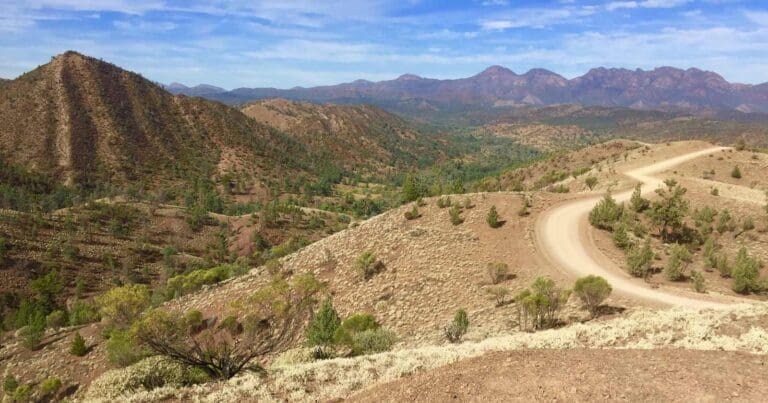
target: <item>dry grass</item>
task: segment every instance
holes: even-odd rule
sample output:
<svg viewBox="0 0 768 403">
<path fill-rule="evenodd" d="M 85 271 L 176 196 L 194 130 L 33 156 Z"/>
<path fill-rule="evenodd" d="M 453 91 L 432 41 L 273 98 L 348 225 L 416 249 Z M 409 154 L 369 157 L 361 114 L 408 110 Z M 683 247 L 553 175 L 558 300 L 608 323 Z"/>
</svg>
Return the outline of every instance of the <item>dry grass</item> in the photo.
<svg viewBox="0 0 768 403">
<path fill-rule="evenodd" d="M 697 350 L 717 350 L 740 351 L 761 354 L 768 352 L 768 333 L 762 325 L 768 315 L 768 304 L 744 304 L 718 310 L 697 311 L 680 309 L 660 311 L 639 311 L 627 317 L 602 322 L 577 324 L 564 328 L 534 333 L 518 333 L 472 343 L 432 346 L 347 359 L 338 359 L 287 366 L 272 366 L 267 377 L 250 374 L 244 374 L 224 383 L 216 383 L 187 388 L 164 388 L 119 396 L 107 390 L 92 390 L 87 394 L 95 400 L 153 401 L 167 398 L 210 402 L 246 400 L 269 401 L 314 401 L 347 396 L 378 383 L 394 380 L 414 373 L 439 367 L 464 359 L 481 355 L 487 352 L 523 349 L 568 349 L 575 348 L 632 349 L 677 348 Z M 735 327 L 742 331 L 724 332 L 720 329 Z"/>
</svg>

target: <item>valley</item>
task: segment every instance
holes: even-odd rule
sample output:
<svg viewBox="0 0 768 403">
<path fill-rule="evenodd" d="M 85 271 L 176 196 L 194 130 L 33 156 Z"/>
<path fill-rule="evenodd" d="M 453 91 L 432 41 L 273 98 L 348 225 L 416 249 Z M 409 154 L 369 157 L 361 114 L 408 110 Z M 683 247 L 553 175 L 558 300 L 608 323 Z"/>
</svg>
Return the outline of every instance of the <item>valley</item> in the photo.
<svg viewBox="0 0 768 403">
<path fill-rule="evenodd" d="M 172 401 L 479 400 L 506 401 L 521 396 L 551 400 L 682 399 L 679 391 L 701 385 L 692 396 L 703 399 L 752 398 L 767 388 L 760 379 L 746 374 L 738 386 L 722 381 L 707 361 L 744 374 L 765 364 L 768 280 L 763 266 L 768 256 L 768 180 L 761 174 L 768 165 L 762 119 L 726 118 L 701 110 L 683 119 L 679 111 L 630 109 L 614 105 L 518 105 L 508 110 L 460 109 L 449 121 L 356 102 L 323 103 L 272 97 L 231 106 L 197 97 L 228 94 L 219 87 L 161 86 L 109 63 L 69 51 L 0 87 L 0 288 L 2 323 L 0 366 L 5 396 L 14 401 Z M 539 70 L 520 76 L 497 66 L 462 84 L 477 90 L 524 78 L 545 87 L 561 81 Z M 660 377 L 632 378 L 632 368 L 681 375 L 671 387 Z M 694 136 L 679 128 L 686 124 L 710 127 Z M 400 77 L 401 90 L 427 79 Z M 521 372 L 537 374 L 512 383 L 502 381 Z"/>
</svg>

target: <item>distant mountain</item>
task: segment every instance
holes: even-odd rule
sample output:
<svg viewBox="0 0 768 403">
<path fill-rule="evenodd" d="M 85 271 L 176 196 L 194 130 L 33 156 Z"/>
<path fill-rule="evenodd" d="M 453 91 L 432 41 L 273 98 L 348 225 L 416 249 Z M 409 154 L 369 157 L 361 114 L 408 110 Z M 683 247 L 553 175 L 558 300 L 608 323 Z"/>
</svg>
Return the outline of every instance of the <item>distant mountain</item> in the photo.
<svg viewBox="0 0 768 403">
<path fill-rule="evenodd" d="M 88 187 L 135 185 L 157 188 L 202 177 L 209 177 L 247 168 L 256 181 L 305 170 L 307 150 L 288 136 L 270 127 L 257 123 L 237 110 L 215 102 L 183 96 L 174 96 L 137 74 L 123 70 L 116 66 L 73 52 L 67 52 L 53 58 L 51 62 L 3 85 L 0 94 L 0 160 L 50 177 L 64 184 Z"/>
<path fill-rule="evenodd" d="M 361 80 L 338 85 L 281 90 L 272 88 L 243 88 L 203 96 L 231 104 L 237 104 L 259 99 L 279 97 L 296 100 L 349 103 L 370 103 L 396 111 L 417 112 L 440 112 L 461 111 L 469 109 L 500 108 L 529 105 L 579 104 L 584 106 L 623 107 L 644 110 L 689 111 L 712 110 L 731 110 L 743 112 L 768 112 L 768 84 L 748 85 L 730 83 L 716 73 L 692 68 L 685 70 L 664 66 L 650 71 L 610 68 L 594 68 L 584 75 L 570 80 L 545 69 L 533 69 L 523 74 L 517 74 L 503 66 L 491 66 L 475 76 L 460 79 L 444 80 L 425 78 L 410 74 L 403 75 L 393 80 L 376 82 Z"/>
<path fill-rule="evenodd" d="M 164 85 L 163 88 L 169 92 L 176 95 L 198 96 L 199 97 L 210 96 L 226 92 L 226 90 L 222 88 L 206 84 L 201 84 L 193 87 L 189 87 L 175 82 L 168 85 Z"/>
</svg>

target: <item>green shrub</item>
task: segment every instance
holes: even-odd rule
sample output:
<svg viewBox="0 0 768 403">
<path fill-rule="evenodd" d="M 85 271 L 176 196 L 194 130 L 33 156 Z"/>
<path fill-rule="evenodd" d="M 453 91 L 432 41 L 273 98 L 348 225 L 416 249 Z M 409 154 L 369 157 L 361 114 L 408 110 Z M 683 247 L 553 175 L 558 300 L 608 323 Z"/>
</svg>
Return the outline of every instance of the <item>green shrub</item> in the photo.
<svg viewBox="0 0 768 403">
<path fill-rule="evenodd" d="M 51 377 L 44 380 L 40 385 L 40 390 L 43 396 L 51 396 L 55 394 L 61 389 L 62 383 L 60 379 L 55 377 Z"/>
<path fill-rule="evenodd" d="M 106 354 L 109 362 L 119 367 L 125 367 L 133 364 L 146 357 L 146 353 L 136 343 L 130 332 L 121 330 L 112 330 L 106 344 Z"/>
<path fill-rule="evenodd" d="M 316 356 L 319 358 L 326 358 L 330 356 L 329 348 L 334 344 L 336 333 L 341 324 L 340 318 L 333 306 L 330 298 L 326 298 L 313 318 L 307 327 L 306 332 L 307 344 L 312 347 L 316 347 Z"/>
<path fill-rule="evenodd" d="M 642 246 L 635 246 L 629 250 L 626 257 L 628 272 L 635 277 L 647 277 L 649 273 L 653 259 L 655 255 L 650 244 L 650 238 L 646 238 L 646 240 Z"/>
<path fill-rule="evenodd" d="M 496 307 L 504 306 L 509 302 L 508 297 L 510 290 L 503 286 L 493 286 L 486 289 L 486 290 L 493 300 Z"/>
<path fill-rule="evenodd" d="M 699 293 L 703 293 L 706 292 L 706 285 L 704 277 L 700 272 L 694 270 L 691 272 L 692 286 L 694 290 Z"/>
<path fill-rule="evenodd" d="M 492 205 L 488 213 L 487 212 L 486 220 L 488 224 L 491 228 L 498 228 L 501 224 L 499 220 L 499 216 L 495 205 Z"/>
<path fill-rule="evenodd" d="M 66 312 L 62 310 L 55 310 L 49 314 L 46 318 L 46 323 L 48 328 L 57 329 L 66 326 L 68 321 Z"/>
<path fill-rule="evenodd" d="M 75 356 L 81 357 L 86 355 L 88 349 L 86 345 L 85 340 L 79 332 L 76 332 L 74 336 L 70 345 L 70 353 Z"/>
<path fill-rule="evenodd" d="M 102 318 L 106 319 L 109 325 L 125 328 L 131 325 L 150 304 L 150 290 L 146 285 L 138 284 L 133 284 L 111 289 L 106 293 L 96 298 L 96 300 Z"/>
<path fill-rule="evenodd" d="M 673 281 L 679 281 L 684 278 L 683 267 L 684 262 L 690 262 L 691 258 L 690 252 L 688 250 L 685 246 L 678 244 L 674 244 L 671 249 L 670 258 L 664 268 L 664 273 L 668 280 Z"/>
<path fill-rule="evenodd" d="M 218 283 L 233 277 L 244 274 L 247 271 L 247 267 L 236 264 L 225 264 L 211 268 L 195 270 L 187 274 L 175 276 L 169 279 L 166 284 L 166 298 L 170 299 L 199 290 L 204 286 Z"/>
<path fill-rule="evenodd" d="M 100 320 L 98 309 L 96 306 L 84 301 L 76 301 L 73 305 L 68 315 L 69 319 L 69 326 L 76 326 L 94 322 Z"/>
<path fill-rule="evenodd" d="M 594 226 L 600 229 L 608 230 L 612 230 L 617 221 L 620 219 L 623 213 L 623 206 L 616 203 L 609 191 L 599 203 L 590 211 L 589 218 L 589 222 Z"/>
<path fill-rule="evenodd" d="M 342 321 L 334 335 L 334 342 L 337 344 L 353 347 L 353 336 L 358 333 L 369 330 L 375 330 L 380 328 L 380 324 L 376 321 L 375 317 L 369 314 L 355 314 Z"/>
<path fill-rule="evenodd" d="M 4 237 L 0 235 L 0 264 L 6 263 L 5 262 L 5 260 L 9 257 L 10 245 L 9 241 Z"/>
<path fill-rule="evenodd" d="M 523 290 L 515 297 L 518 313 L 518 322 L 521 330 L 534 329 L 542 329 L 554 326 L 557 320 L 557 316 L 559 312 L 568 300 L 571 294 L 570 290 L 563 290 L 557 287 L 551 279 L 544 277 L 540 277 L 535 280 L 530 289 Z"/>
<path fill-rule="evenodd" d="M 3 390 L 6 395 L 10 395 L 18 388 L 19 384 L 15 377 L 11 375 L 6 375 L 3 380 Z"/>
<path fill-rule="evenodd" d="M 570 190 L 569 187 L 563 184 L 556 184 L 558 185 L 553 185 L 548 187 L 547 190 L 548 191 L 552 193 L 569 193 Z"/>
<path fill-rule="evenodd" d="M 749 255 L 746 248 L 742 247 L 738 252 L 731 275 L 733 279 L 732 288 L 735 292 L 745 294 L 751 292 L 756 292 L 761 290 L 761 287 L 759 283 L 759 271 L 761 264 L 758 260 L 750 256 Z"/>
<path fill-rule="evenodd" d="M 467 313 L 464 309 L 458 309 L 455 314 L 453 320 L 449 325 L 444 328 L 444 332 L 446 337 L 449 342 L 454 343 L 459 343 L 468 330 L 469 326 L 469 319 Z"/>
<path fill-rule="evenodd" d="M 421 215 L 416 204 L 414 204 L 411 210 L 404 213 L 404 217 L 408 220 L 413 220 L 418 218 L 422 216 Z"/>
<path fill-rule="evenodd" d="M 46 322 L 46 317 L 44 316 L 42 311 L 38 311 L 31 317 L 28 324 L 20 329 L 19 332 L 22 339 L 22 345 L 29 350 L 35 350 L 37 349 L 45 334 Z"/>
<path fill-rule="evenodd" d="M 728 209 L 724 209 L 719 215 L 716 227 L 717 231 L 722 234 L 729 231 L 734 231 L 735 227 L 734 221 Z"/>
<path fill-rule="evenodd" d="M 719 196 L 719 189 L 716 187 L 712 187 L 710 193 L 713 196 Z"/>
<path fill-rule="evenodd" d="M 632 242 L 629 237 L 627 230 L 627 224 L 621 223 L 616 225 L 614 230 L 612 234 L 612 239 L 615 245 L 621 249 L 625 250 L 631 246 L 632 246 Z"/>
<path fill-rule="evenodd" d="M 731 177 L 737 179 L 741 179 L 742 177 L 742 175 L 739 167 L 736 165 L 731 172 Z"/>
<path fill-rule="evenodd" d="M 439 208 L 444 208 L 451 207 L 452 203 L 451 198 L 448 196 L 442 196 L 438 198 L 436 203 Z"/>
<path fill-rule="evenodd" d="M 630 208 L 634 211 L 639 213 L 647 209 L 650 205 L 650 201 L 642 197 L 642 193 L 641 184 L 637 184 L 634 190 L 630 199 Z"/>
<path fill-rule="evenodd" d="M 459 207 L 457 206 L 452 206 L 449 211 L 450 219 L 451 223 L 454 225 L 458 225 L 464 222 L 464 220 L 460 215 L 461 211 Z"/>
<path fill-rule="evenodd" d="M 384 266 L 383 263 L 376 259 L 376 255 L 370 251 L 366 251 L 358 257 L 356 264 L 358 271 L 363 279 L 364 280 L 368 280 L 383 270 Z"/>
<path fill-rule="evenodd" d="M 370 329 L 355 333 L 352 337 L 352 350 L 355 355 L 373 354 L 391 350 L 392 347 L 397 341 L 395 334 L 385 329 L 379 328 L 375 329 Z"/>
<path fill-rule="evenodd" d="M 596 186 L 598 182 L 598 178 L 594 176 L 588 176 L 584 181 L 585 185 L 588 187 L 590 191 Z"/>
<path fill-rule="evenodd" d="M 22 384 L 24 385 L 20 385 L 16 388 L 11 396 L 11 402 L 30 402 L 32 397 L 32 389 L 31 385 L 27 384 Z"/>
<path fill-rule="evenodd" d="M 732 273 L 732 269 L 729 263 L 727 255 L 725 253 L 721 253 L 714 257 L 715 267 L 721 275 L 719 276 L 726 278 L 731 277 Z"/>
<path fill-rule="evenodd" d="M 597 315 L 600 304 L 609 296 L 612 291 L 612 287 L 610 285 L 604 278 L 598 276 L 590 275 L 578 279 L 574 286 L 574 292 L 590 313 L 593 318 Z"/>
<path fill-rule="evenodd" d="M 745 217 L 742 223 L 742 227 L 743 231 L 749 231 L 755 229 L 754 219 L 750 216 L 746 216 L 748 217 Z"/>
<path fill-rule="evenodd" d="M 190 329 L 194 329 L 199 328 L 203 325 L 204 318 L 202 312 L 198 310 L 190 310 L 185 315 L 185 320 Z"/>
<path fill-rule="evenodd" d="M 494 263 L 489 263 L 487 266 L 487 270 L 490 281 L 494 285 L 506 280 L 509 276 L 509 268 L 507 264 L 502 262 L 496 262 Z"/>
<path fill-rule="evenodd" d="M 475 206 L 470 197 L 465 197 L 464 200 L 463 207 L 466 209 L 471 209 L 475 207 Z"/>
</svg>

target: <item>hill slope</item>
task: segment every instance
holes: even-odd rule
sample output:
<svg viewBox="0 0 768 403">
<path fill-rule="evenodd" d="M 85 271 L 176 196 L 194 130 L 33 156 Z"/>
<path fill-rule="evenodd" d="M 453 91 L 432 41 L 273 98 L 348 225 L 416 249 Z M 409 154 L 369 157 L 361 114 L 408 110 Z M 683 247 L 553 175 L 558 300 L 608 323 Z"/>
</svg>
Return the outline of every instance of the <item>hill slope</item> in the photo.
<svg viewBox="0 0 768 403">
<path fill-rule="evenodd" d="M 445 154 L 440 148 L 440 143 L 424 136 L 402 119 L 381 109 L 367 105 L 347 105 L 317 104 L 276 99 L 271 99 L 252 103 L 243 107 L 242 112 L 259 122 L 290 134 L 295 140 L 320 154 L 327 155 L 347 169 L 355 169 L 358 174 L 364 171 L 375 172 L 387 167 L 404 167 L 413 166 L 436 160 Z"/>
<path fill-rule="evenodd" d="M 246 163 L 253 172 L 266 176 L 301 168 L 302 147 L 287 137 L 268 127 L 256 123 L 238 111 L 214 102 L 172 95 L 140 76 L 103 62 L 71 51 L 54 58 L 48 63 L 4 85 L 0 98 L 0 156 L 10 164 L 21 165 L 32 171 L 49 175 L 66 184 L 93 187 L 107 183 L 118 185 L 133 183 L 158 184 L 163 182 L 210 175 L 230 169 L 239 162 Z"/>
</svg>

